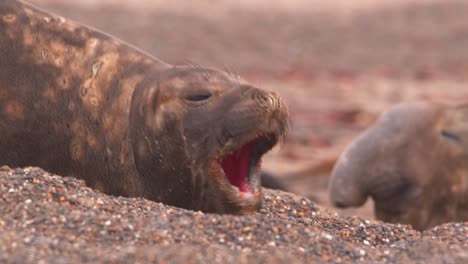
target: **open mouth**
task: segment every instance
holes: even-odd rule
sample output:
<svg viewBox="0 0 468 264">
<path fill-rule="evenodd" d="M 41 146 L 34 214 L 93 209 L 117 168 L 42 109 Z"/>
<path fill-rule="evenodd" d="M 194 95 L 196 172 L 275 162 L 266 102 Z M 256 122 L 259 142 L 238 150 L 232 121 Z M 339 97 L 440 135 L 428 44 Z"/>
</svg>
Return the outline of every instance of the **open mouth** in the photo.
<svg viewBox="0 0 468 264">
<path fill-rule="evenodd" d="M 242 145 L 233 151 L 219 158 L 219 163 L 226 178 L 227 178 L 231 185 L 236 186 L 242 195 L 258 195 L 259 176 L 261 160 L 262 156 L 276 144 L 277 140 L 276 136 L 273 134 L 262 134 L 264 135 L 259 135 L 254 139 Z"/>
</svg>

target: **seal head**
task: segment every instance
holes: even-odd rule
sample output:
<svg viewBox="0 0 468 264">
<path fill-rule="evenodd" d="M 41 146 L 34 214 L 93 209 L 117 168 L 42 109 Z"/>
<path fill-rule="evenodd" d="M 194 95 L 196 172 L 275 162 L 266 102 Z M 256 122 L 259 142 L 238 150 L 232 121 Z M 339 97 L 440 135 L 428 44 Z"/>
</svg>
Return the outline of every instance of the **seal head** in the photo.
<svg viewBox="0 0 468 264">
<path fill-rule="evenodd" d="M 468 189 L 468 106 L 450 107 L 427 103 L 406 103 L 394 107 L 384 113 L 374 125 L 358 137 L 343 153 L 334 167 L 329 185 L 330 200 L 338 207 L 361 206 L 369 195 L 374 200 L 375 214 L 377 218 L 388 222 L 410 224 L 415 228 L 420 230 L 453 220 L 466 220 L 466 199 L 465 194 Z"/>
<path fill-rule="evenodd" d="M 209 212 L 238 214 L 251 212 L 260 206 L 260 163 L 262 155 L 271 148 L 284 136 L 287 124 L 287 109 L 277 94 L 261 90 L 227 73 L 194 65 L 174 67 L 114 37 L 41 10 L 21 1 L 0 1 L 0 163 L 13 167 L 36 166 L 53 173 L 83 179 L 87 185 L 108 194 L 130 197 L 141 197 L 184 208 Z"/>
<path fill-rule="evenodd" d="M 276 144 L 285 135 L 287 126 L 287 109 L 277 93 L 264 91 L 224 72 L 192 66 L 177 66 L 156 75 L 142 82 L 133 94 L 130 119 L 131 137 L 137 170 L 143 179 L 145 196 L 174 205 L 207 212 L 230 213 L 236 214 L 252 212 L 260 206 L 260 166 L 262 156 Z"/>
</svg>

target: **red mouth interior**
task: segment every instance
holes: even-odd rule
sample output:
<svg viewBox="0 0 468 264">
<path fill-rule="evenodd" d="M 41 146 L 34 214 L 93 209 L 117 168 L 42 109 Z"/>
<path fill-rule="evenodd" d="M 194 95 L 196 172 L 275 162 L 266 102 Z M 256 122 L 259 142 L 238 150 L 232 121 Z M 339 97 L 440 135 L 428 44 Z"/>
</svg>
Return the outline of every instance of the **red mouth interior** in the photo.
<svg viewBox="0 0 468 264">
<path fill-rule="evenodd" d="M 237 187 L 242 192 L 252 192 L 252 189 L 248 182 L 248 176 L 250 168 L 250 164 L 255 143 L 255 140 L 244 145 L 240 148 L 233 152 L 227 155 L 222 158 L 221 165 L 227 178 L 231 184 Z"/>
</svg>

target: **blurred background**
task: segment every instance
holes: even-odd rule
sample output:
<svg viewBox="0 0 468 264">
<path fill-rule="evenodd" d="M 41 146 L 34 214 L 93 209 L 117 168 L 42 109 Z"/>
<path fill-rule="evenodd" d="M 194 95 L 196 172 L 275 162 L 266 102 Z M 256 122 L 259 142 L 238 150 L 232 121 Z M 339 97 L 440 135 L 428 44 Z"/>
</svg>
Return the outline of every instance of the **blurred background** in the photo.
<svg viewBox="0 0 468 264">
<path fill-rule="evenodd" d="M 172 65 L 192 61 L 202 65 L 233 71 L 261 88 L 278 91 L 289 105 L 291 117 L 290 133 L 286 141 L 267 155 L 263 162 L 264 169 L 282 178 L 293 192 L 310 197 L 320 204 L 329 206 L 326 190 L 328 177 L 334 162 L 347 144 L 359 133 L 371 124 L 380 113 L 392 105 L 404 101 L 424 100 L 451 103 L 468 102 L 468 1 L 442 0 L 322 0 L 199 0 L 195 1 L 175 0 L 141 0 L 137 1 L 115 0 L 27 0 L 37 6 L 114 35 L 145 50 Z M 363 208 L 339 211 L 346 215 L 354 214 L 372 218 L 372 206 L 369 201 Z"/>
</svg>

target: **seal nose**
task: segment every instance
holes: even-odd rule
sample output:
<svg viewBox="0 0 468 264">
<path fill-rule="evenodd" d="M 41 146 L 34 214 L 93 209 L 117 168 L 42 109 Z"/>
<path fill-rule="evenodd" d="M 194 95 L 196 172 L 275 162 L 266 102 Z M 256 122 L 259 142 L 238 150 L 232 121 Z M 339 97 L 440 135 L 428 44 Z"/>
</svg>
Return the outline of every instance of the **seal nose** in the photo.
<svg viewBox="0 0 468 264">
<path fill-rule="evenodd" d="M 274 92 L 266 92 L 258 89 L 254 89 L 251 94 L 252 99 L 257 102 L 259 106 L 263 108 L 273 112 L 278 111 L 282 108 L 282 103 L 278 93 Z"/>
<path fill-rule="evenodd" d="M 279 94 L 276 92 L 268 92 L 266 96 L 267 100 L 272 108 L 275 109 L 280 109 L 281 107 L 281 100 Z"/>
</svg>

